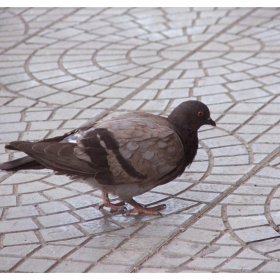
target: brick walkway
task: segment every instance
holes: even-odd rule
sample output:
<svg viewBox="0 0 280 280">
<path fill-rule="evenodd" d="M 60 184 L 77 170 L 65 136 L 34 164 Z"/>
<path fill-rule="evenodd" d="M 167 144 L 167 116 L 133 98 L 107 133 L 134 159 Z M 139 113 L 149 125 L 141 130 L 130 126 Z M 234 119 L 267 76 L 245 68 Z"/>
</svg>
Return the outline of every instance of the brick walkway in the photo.
<svg viewBox="0 0 280 280">
<path fill-rule="evenodd" d="M 48 170 L 11 173 L 0 172 L 0 272 L 264 272 L 280 272 L 280 239 L 278 226 L 280 222 L 280 133 L 279 122 L 280 110 L 280 9 L 230 8 L 212 9 L 164 8 L 90 8 L 86 9 L 72 8 L 0 8 L 0 138 L 0 163 L 23 155 L 5 151 L 4 144 L 12 140 L 36 140 L 61 134 L 79 126 L 91 119 L 99 120 L 128 111 L 145 111 L 157 114 L 168 114 L 177 104 L 189 99 L 201 100 L 208 105 L 217 124 L 216 128 L 205 127 L 199 131 L 200 147 L 195 163 L 177 180 L 136 198 L 138 202 L 149 204 L 164 201 L 167 206 L 160 217 L 142 215 L 126 217 L 116 213 L 112 214 L 97 207 L 101 200 L 99 190 L 90 188 L 85 182 L 72 182 L 65 176 L 57 176 Z"/>
</svg>

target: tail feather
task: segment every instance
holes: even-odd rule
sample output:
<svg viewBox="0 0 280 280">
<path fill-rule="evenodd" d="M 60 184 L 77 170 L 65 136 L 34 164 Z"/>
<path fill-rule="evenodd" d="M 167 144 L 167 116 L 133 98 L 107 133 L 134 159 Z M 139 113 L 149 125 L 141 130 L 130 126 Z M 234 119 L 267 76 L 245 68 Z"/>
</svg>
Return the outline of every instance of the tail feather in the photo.
<svg viewBox="0 0 280 280">
<path fill-rule="evenodd" d="M 14 160 L 0 164 L 0 170 L 13 171 L 15 171 L 25 169 L 41 169 L 46 168 L 31 157 L 30 156 L 26 156 L 15 160 Z"/>
</svg>

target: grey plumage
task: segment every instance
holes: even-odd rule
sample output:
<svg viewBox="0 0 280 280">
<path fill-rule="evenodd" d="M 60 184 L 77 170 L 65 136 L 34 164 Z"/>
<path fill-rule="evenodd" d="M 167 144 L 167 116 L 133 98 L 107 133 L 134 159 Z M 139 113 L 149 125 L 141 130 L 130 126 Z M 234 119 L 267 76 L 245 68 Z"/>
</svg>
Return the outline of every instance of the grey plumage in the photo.
<svg viewBox="0 0 280 280">
<path fill-rule="evenodd" d="M 202 125 L 209 124 L 215 126 L 215 122 L 211 119 L 208 107 L 200 101 L 188 101 L 182 103 L 166 118 L 146 113 L 137 112 L 125 114 L 109 120 L 84 126 L 61 136 L 33 143 L 26 141 L 15 141 L 6 146 L 7 149 L 24 151 L 29 156 L 1 164 L 0 169 L 10 171 L 33 168 L 49 168 L 60 174 L 65 174 L 72 177 L 77 176 L 83 178 L 94 178 L 94 184 L 102 190 L 104 202 L 101 207 L 107 206 L 114 210 L 124 209 L 124 202 L 130 203 L 135 208 L 126 213 L 141 212 L 149 214 L 157 214 L 159 209 L 163 209 L 164 205 L 148 208 L 140 205 L 134 201 L 133 197 L 144 193 L 157 186 L 171 181 L 182 174 L 187 166 L 191 164 L 196 154 L 198 147 L 197 131 Z M 121 202 L 117 204 L 109 203 L 108 192 L 119 196 Z"/>
</svg>

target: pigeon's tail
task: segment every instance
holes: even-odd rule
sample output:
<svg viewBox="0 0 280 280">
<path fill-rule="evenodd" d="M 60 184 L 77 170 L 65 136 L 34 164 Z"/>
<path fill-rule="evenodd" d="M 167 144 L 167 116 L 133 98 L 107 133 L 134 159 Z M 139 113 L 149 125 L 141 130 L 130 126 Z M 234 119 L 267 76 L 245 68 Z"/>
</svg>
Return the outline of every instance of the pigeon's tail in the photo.
<svg viewBox="0 0 280 280">
<path fill-rule="evenodd" d="M 30 156 L 26 156 L 15 160 L 14 160 L 0 164 L 0 170 L 12 171 L 16 171 L 24 169 L 39 169 L 46 168 L 31 157 Z"/>
<path fill-rule="evenodd" d="M 29 156 L 26 156 L 24 157 L 7 162 L 0 164 L 0 170 L 12 171 L 16 171 L 24 169 L 41 169 L 45 167 L 39 163 Z M 12 150 L 16 150 L 18 151 L 17 147 L 13 145 L 11 145 L 13 142 L 5 146 L 6 149 Z"/>
</svg>

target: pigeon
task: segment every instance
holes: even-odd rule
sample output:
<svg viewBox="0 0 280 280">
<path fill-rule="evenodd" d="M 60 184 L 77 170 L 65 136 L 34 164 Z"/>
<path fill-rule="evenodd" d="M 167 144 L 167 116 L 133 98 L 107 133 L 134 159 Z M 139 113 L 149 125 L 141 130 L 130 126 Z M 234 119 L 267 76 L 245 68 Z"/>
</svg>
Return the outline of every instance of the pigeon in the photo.
<svg viewBox="0 0 280 280">
<path fill-rule="evenodd" d="M 23 169 L 38 169 L 45 168 L 54 170 L 56 174 L 63 174 L 68 176 L 72 179 L 85 179 L 89 184 L 99 188 L 102 193 L 103 202 L 98 208 L 108 207 L 112 211 L 125 211 L 126 215 L 143 213 L 153 215 L 157 215 L 167 206 L 163 204 L 152 207 L 147 207 L 136 202 L 133 197 L 138 196 L 156 187 L 167 183 L 180 176 L 193 161 L 198 149 L 198 129 L 204 125 L 216 126 L 215 122 L 211 119 L 208 107 L 200 101 L 189 100 L 182 103 L 175 108 L 167 118 L 144 112 L 131 112 L 103 121 L 84 125 L 63 135 L 35 142 L 23 141 L 14 141 L 5 146 L 6 149 L 21 151 L 29 155 L 22 158 L 0 164 L 0 169 L 8 171 L 15 171 Z M 115 203 L 110 202 L 109 194 L 117 196 L 121 202 Z M 127 212 L 126 203 L 134 207 Z"/>
</svg>

